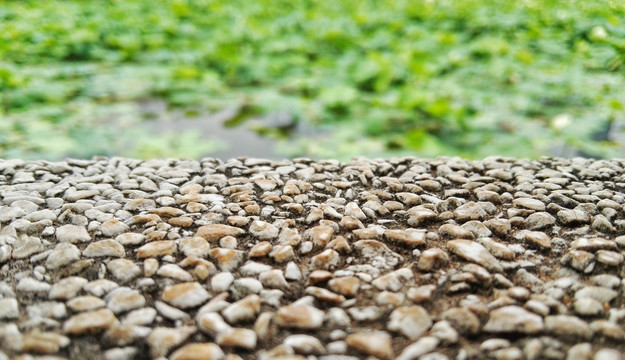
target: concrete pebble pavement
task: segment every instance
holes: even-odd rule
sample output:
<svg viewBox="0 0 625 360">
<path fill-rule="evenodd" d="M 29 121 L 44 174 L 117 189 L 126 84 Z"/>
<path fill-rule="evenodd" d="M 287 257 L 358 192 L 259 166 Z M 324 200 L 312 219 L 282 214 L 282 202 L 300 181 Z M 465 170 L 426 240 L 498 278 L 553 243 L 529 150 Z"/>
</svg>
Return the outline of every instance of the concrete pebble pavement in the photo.
<svg viewBox="0 0 625 360">
<path fill-rule="evenodd" d="M 357 158 L 347 163 L 330 160 L 299 159 L 276 161 L 250 158 L 186 160 L 141 160 L 96 157 L 90 160 L 40 161 L 0 160 L 0 360 L 262 359 L 353 360 L 359 359 L 444 360 L 495 359 L 622 360 L 625 353 L 625 160 L 604 160 L 544 158 L 534 161 L 496 157 L 475 161 L 452 158 L 422 159 L 408 157 L 372 160 Z"/>
</svg>

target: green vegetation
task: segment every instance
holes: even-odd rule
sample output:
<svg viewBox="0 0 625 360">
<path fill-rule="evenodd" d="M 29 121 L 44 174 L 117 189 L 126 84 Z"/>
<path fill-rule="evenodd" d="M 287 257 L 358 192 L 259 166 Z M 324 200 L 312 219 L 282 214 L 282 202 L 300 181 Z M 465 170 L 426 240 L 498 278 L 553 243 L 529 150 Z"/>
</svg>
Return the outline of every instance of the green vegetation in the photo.
<svg viewBox="0 0 625 360">
<path fill-rule="evenodd" d="M 321 135 L 313 140 L 296 137 L 279 145 L 285 155 L 342 158 L 362 154 L 371 156 L 409 154 L 421 156 L 452 155 L 479 157 L 496 154 L 530 158 L 542 155 L 554 144 L 563 143 L 603 157 L 616 154 L 618 144 L 593 140 L 591 135 L 612 121 L 625 119 L 625 5 L 622 1 L 530 0 L 520 1 L 490 0 L 290 1 L 146 0 L 1 1 L 0 7 L 0 157 L 57 158 L 62 156 L 123 155 L 138 157 L 173 156 L 196 157 L 220 146 L 215 139 L 205 139 L 190 131 L 165 136 L 149 129 L 149 120 L 137 115 L 137 103 L 154 98 L 164 99 L 173 107 L 216 110 L 236 106 L 241 110 L 231 122 L 287 109 L 296 121 L 312 125 Z"/>
</svg>

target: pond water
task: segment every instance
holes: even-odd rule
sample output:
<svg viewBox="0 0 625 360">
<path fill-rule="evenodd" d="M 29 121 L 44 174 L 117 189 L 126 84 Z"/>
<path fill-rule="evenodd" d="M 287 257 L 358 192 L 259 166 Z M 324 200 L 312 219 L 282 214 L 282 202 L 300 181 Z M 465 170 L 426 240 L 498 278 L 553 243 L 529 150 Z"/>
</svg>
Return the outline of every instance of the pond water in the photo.
<svg viewBox="0 0 625 360">
<path fill-rule="evenodd" d="M 216 151 L 201 155 L 201 157 L 213 157 L 223 159 L 239 157 L 252 157 L 276 160 L 284 159 L 286 156 L 276 151 L 276 144 L 282 140 L 267 136 L 262 136 L 251 128 L 248 122 L 232 127 L 225 126 L 226 122 L 236 116 L 238 109 L 234 108 L 229 108 L 213 113 L 206 111 L 196 111 L 192 112 L 169 108 L 164 100 L 151 100 L 140 104 L 140 112 L 150 120 L 144 121 L 145 126 L 160 133 L 180 133 L 184 131 L 195 131 L 208 141 L 218 141 L 220 146 Z"/>
</svg>

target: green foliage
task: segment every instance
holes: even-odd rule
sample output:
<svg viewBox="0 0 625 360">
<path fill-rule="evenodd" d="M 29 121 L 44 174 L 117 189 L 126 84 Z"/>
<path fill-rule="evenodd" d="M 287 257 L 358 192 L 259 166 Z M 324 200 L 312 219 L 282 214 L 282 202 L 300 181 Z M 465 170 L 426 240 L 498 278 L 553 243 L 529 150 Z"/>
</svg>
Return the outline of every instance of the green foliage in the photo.
<svg viewBox="0 0 625 360">
<path fill-rule="evenodd" d="M 0 157 L 47 157 L 106 155 L 195 157 L 217 148 L 217 142 L 190 132 L 163 134 L 151 130 L 137 113 L 136 104 L 145 99 L 163 98 L 172 106 L 217 109 L 235 107 L 242 109 L 236 120 L 286 109 L 299 121 L 314 125 L 320 135 L 313 141 L 304 137 L 281 145 L 281 149 L 290 155 L 343 158 L 355 155 L 459 155 L 477 158 L 495 154 L 534 157 L 542 155 L 556 143 L 565 143 L 604 157 L 616 154 L 618 144 L 593 140 L 591 135 L 611 121 L 625 119 L 625 5 L 620 1 L 529 0 L 525 1 L 482 0 L 299 1 L 139 0 L 69 0 L 33 1 L 4 1 L 0 7 Z"/>
</svg>

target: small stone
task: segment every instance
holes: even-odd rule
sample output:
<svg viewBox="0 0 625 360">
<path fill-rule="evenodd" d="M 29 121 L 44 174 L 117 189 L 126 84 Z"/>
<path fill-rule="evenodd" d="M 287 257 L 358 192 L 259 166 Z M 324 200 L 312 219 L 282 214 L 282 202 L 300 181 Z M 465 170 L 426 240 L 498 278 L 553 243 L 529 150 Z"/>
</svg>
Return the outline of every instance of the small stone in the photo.
<svg viewBox="0 0 625 360">
<path fill-rule="evenodd" d="M 231 236 L 236 237 L 241 235 L 245 233 L 245 231 L 239 228 L 227 225 L 221 224 L 213 224 L 209 225 L 201 226 L 197 231 L 196 236 L 202 237 L 209 242 L 214 242 L 226 236 Z"/>
<path fill-rule="evenodd" d="M 141 274 L 141 269 L 132 261 L 128 259 L 115 259 L 108 262 L 107 267 L 112 276 L 122 283 L 128 282 L 137 277 Z"/>
<path fill-rule="evenodd" d="M 323 288 L 312 286 L 308 286 L 305 291 L 305 294 L 313 296 L 318 299 L 321 300 L 334 303 L 341 303 L 347 299 L 342 295 L 337 294 Z"/>
<path fill-rule="evenodd" d="M 625 341 L 625 330 L 619 325 L 612 322 L 608 320 L 595 320 L 590 325 L 591 330 L 595 333 L 614 340 L 621 342 Z"/>
<path fill-rule="evenodd" d="M 374 356 L 381 359 L 391 359 L 394 357 L 392 347 L 391 338 L 387 333 L 381 332 L 374 332 L 370 333 L 358 333 L 349 335 L 345 340 L 348 346 L 362 353 Z"/>
<path fill-rule="evenodd" d="M 175 328 L 158 327 L 154 328 L 151 333 L 147 336 L 146 341 L 150 348 L 150 354 L 152 358 L 156 358 L 167 355 L 171 349 L 182 344 L 190 337 L 197 332 L 197 328 L 193 326 L 184 326 Z M 181 356 L 177 355 L 178 359 L 185 359 Z"/>
<path fill-rule="evenodd" d="M 596 251 L 596 258 L 598 262 L 610 266 L 619 266 L 624 260 L 624 256 L 617 252 L 613 251 L 601 250 Z"/>
<path fill-rule="evenodd" d="M 188 272 L 184 270 L 179 266 L 175 264 L 165 264 L 160 267 L 156 273 L 157 275 L 177 280 L 184 282 L 189 282 L 193 281 L 193 276 Z"/>
<path fill-rule="evenodd" d="M 427 332 L 432 325 L 432 320 L 426 310 L 420 306 L 403 306 L 398 308 L 391 313 L 387 328 L 392 331 L 398 332 L 410 339 L 415 340 L 422 336 L 426 332 Z"/>
<path fill-rule="evenodd" d="M 430 353 L 436 349 L 440 341 L 435 337 L 431 336 L 427 336 L 420 339 L 416 341 L 410 345 L 404 348 L 402 352 L 399 356 L 394 359 L 398 360 L 404 360 L 423 359 L 422 355 Z"/>
<path fill-rule="evenodd" d="M 391 291 L 396 292 L 400 290 L 404 285 L 404 283 L 414 278 L 414 276 L 411 270 L 407 268 L 402 268 L 395 271 L 388 273 L 373 280 L 372 285 L 381 290 Z"/>
<path fill-rule="evenodd" d="M 184 238 L 180 240 L 179 247 L 180 251 L 187 257 L 193 256 L 203 258 L 207 256 L 210 250 L 210 246 L 208 242 L 204 239 L 200 237 L 193 237 L 189 238 Z"/>
<path fill-rule="evenodd" d="M 442 319 L 447 321 L 460 333 L 464 335 L 475 335 L 479 332 L 480 328 L 480 322 L 477 316 L 467 308 L 454 307 L 447 310 L 441 315 Z"/>
<path fill-rule="evenodd" d="M 268 288 L 281 289 L 288 289 L 289 285 L 284 276 L 282 270 L 276 269 L 265 271 L 259 275 L 259 279 L 264 287 Z"/>
<path fill-rule="evenodd" d="M 279 229 L 273 225 L 264 221 L 257 220 L 252 222 L 249 228 L 250 234 L 260 240 L 269 240 L 277 238 L 279 234 Z"/>
<path fill-rule="evenodd" d="M 216 292 L 222 292 L 227 290 L 234 281 L 234 275 L 229 272 L 223 272 L 215 275 L 211 278 L 211 289 Z"/>
<path fill-rule="evenodd" d="M 269 255 L 274 262 L 281 264 L 292 260 L 295 256 L 295 254 L 292 245 L 275 245 Z"/>
<path fill-rule="evenodd" d="M 157 312 L 154 308 L 146 307 L 144 308 L 140 308 L 132 311 L 128 313 L 122 321 L 122 323 L 131 325 L 140 326 L 148 326 L 152 324 L 156 318 Z"/>
<path fill-rule="evenodd" d="M 321 327 L 323 321 L 324 315 L 323 311 L 308 305 L 302 304 L 292 304 L 290 305 L 284 306 L 279 309 L 276 315 L 276 319 L 277 323 L 280 327 L 287 328 L 309 329 L 310 330 L 317 329 Z"/>
<path fill-rule="evenodd" d="M 231 330 L 217 334 L 216 341 L 219 345 L 228 347 L 241 348 L 251 350 L 255 349 L 257 344 L 257 338 L 256 334 L 253 330 L 242 328 L 235 328 Z"/>
<path fill-rule="evenodd" d="M 61 242 L 63 243 L 58 243 L 48 256 L 46 260 L 46 267 L 52 270 L 57 269 L 64 266 L 76 261 L 80 259 L 80 251 L 75 245 L 68 242 Z"/>
<path fill-rule="evenodd" d="M 41 281 L 28 277 L 20 280 L 15 290 L 27 292 L 48 292 L 52 286 L 45 282 Z"/>
<path fill-rule="evenodd" d="M 513 206 L 519 207 L 536 211 L 544 211 L 546 207 L 545 208 L 545 204 L 541 201 L 536 199 L 530 198 L 518 198 L 514 200 L 513 201 Z"/>
<path fill-rule="evenodd" d="M 449 260 L 448 254 L 444 251 L 438 248 L 431 248 L 422 252 L 420 256 L 418 261 L 417 266 L 421 271 L 429 272 L 429 271 L 444 267 L 448 264 Z"/>
<path fill-rule="evenodd" d="M 178 284 L 167 286 L 163 291 L 162 300 L 176 307 L 184 309 L 196 307 L 207 301 L 211 296 L 198 282 L 185 282 Z"/>
<path fill-rule="evenodd" d="M 87 292 L 95 296 L 100 297 L 113 290 L 119 287 L 118 283 L 105 279 L 100 279 L 91 281 L 83 286 L 83 289 Z"/>
<path fill-rule="evenodd" d="M 571 248 L 578 250 L 588 251 L 605 250 L 616 250 L 617 246 L 615 242 L 601 238 L 580 238 L 570 243 Z"/>
<path fill-rule="evenodd" d="M 220 347 L 213 343 L 191 343 L 181 347 L 172 353 L 169 358 L 171 360 L 220 360 L 224 359 L 224 354 Z"/>
<path fill-rule="evenodd" d="M 457 255 L 465 259 L 476 263 L 493 272 L 502 272 L 503 268 L 499 263 L 483 246 L 476 242 L 468 240 L 452 240 L 447 242 L 447 247 Z"/>
<path fill-rule="evenodd" d="M 121 287 L 111 291 L 106 297 L 107 304 L 108 308 L 114 312 L 115 314 L 119 314 L 127 311 L 136 309 L 145 306 L 146 301 L 144 297 L 138 290 L 134 290 L 126 287 Z"/>
<path fill-rule="evenodd" d="M 57 353 L 60 349 L 70 345 L 70 340 L 68 337 L 52 332 L 41 332 L 36 330 L 27 334 L 22 337 L 22 352 L 33 352 L 43 354 L 52 354 Z"/>
<path fill-rule="evenodd" d="M 545 329 L 547 333 L 567 339 L 571 338 L 582 339 L 590 339 L 592 336 L 592 331 L 586 322 L 574 316 L 564 315 L 555 315 L 545 317 Z"/>
<path fill-rule="evenodd" d="M 327 225 L 319 225 L 314 227 L 307 230 L 304 234 L 304 239 L 312 241 L 313 245 L 319 247 L 325 247 L 331 240 L 334 233 L 334 229 Z"/>
<path fill-rule="evenodd" d="M 405 230 L 385 230 L 384 235 L 385 238 L 390 241 L 393 241 L 406 246 L 412 248 L 425 244 L 425 236 L 426 232 L 425 230 L 411 229 L 407 229 Z"/>
<path fill-rule="evenodd" d="M 574 309 L 577 314 L 583 316 L 599 316 L 604 315 L 605 312 L 602 304 L 599 302 L 591 298 L 582 298 L 575 301 L 574 305 Z"/>
<path fill-rule="evenodd" d="M 592 360 L 592 345 L 589 343 L 579 343 L 572 346 L 568 351 L 566 360 Z"/>
<path fill-rule="evenodd" d="M 159 240 L 150 242 L 142 246 L 136 250 L 137 256 L 139 258 L 146 258 L 157 257 L 161 256 L 174 255 L 177 251 L 177 246 L 174 241 L 166 240 Z"/>
<path fill-rule="evenodd" d="M 541 230 L 549 227 L 554 225 L 556 221 L 556 218 L 546 212 L 537 212 L 529 215 L 523 222 L 525 227 L 530 230 Z"/>
<path fill-rule="evenodd" d="M 581 224 L 586 224 L 590 222 L 589 215 L 583 211 L 579 210 L 575 210 L 563 209 L 565 210 L 560 210 L 557 214 L 558 221 L 566 226 L 571 226 Z"/>
<path fill-rule="evenodd" d="M 590 298 L 595 300 L 601 303 L 609 303 L 613 300 L 618 296 L 618 292 L 614 290 L 603 287 L 597 286 L 586 286 L 576 292 L 574 297 L 576 301 L 577 300 L 585 298 Z"/>
<path fill-rule="evenodd" d="M 57 229 L 55 234 L 58 241 L 61 242 L 68 242 L 73 243 L 86 242 L 91 240 L 91 237 L 87 231 L 85 227 L 74 225 L 63 225 Z"/>
<path fill-rule="evenodd" d="M 95 311 L 84 312 L 73 316 L 63 323 L 63 331 L 68 334 L 74 335 L 93 334 L 99 333 L 107 329 L 118 321 L 117 320 L 113 312 L 108 309 L 93 310 Z"/>
<path fill-rule="evenodd" d="M 15 298 L 11 298 L 1 299 L 0 297 L 0 320 L 10 320 L 19 318 L 19 311 L 18 302 Z"/>
<path fill-rule="evenodd" d="M 470 239 L 474 239 L 474 236 L 472 232 L 464 228 L 464 227 L 453 224 L 444 224 L 439 227 L 438 232 L 439 235 L 444 238 L 451 238 Z"/>
<path fill-rule="evenodd" d="M 333 269 L 337 267 L 339 263 L 341 258 L 338 252 L 332 249 L 326 249 L 321 253 L 312 257 L 311 262 L 311 269 L 323 269 L 327 270 L 329 269 Z"/>
<path fill-rule="evenodd" d="M 541 316 L 532 313 L 518 306 L 513 305 L 509 305 L 494 310 L 490 312 L 490 316 L 488 322 L 484 325 L 483 330 L 487 332 L 498 333 L 515 333 L 534 334 L 542 332 L 544 328 L 543 320 Z"/>
<path fill-rule="evenodd" d="M 432 298 L 434 292 L 438 286 L 431 284 L 429 285 L 425 285 L 417 287 L 410 288 L 407 293 L 407 298 L 412 301 L 418 303 L 428 301 Z"/>
<path fill-rule="evenodd" d="M 145 235 L 139 233 L 135 233 L 129 232 L 130 233 L 125 233 L 118 235 L 115 239 L 116 241 L 125 246 L 134 245 L 138 245 L 142 243 L 145 239 Z"/>
<path fill-rule="evenodd" d="M 79 312 L 95 310 L 95 309 L 102 308 L 106 306 L 106 302 L 100 298 L 90 295 L 75 297 L 67 302 L 67 307 L 74 312 Z M 2 307 L 0 303 L 0 308 Z"/>
<path fill-rule="evenodd" d="M 266 256 L 270 252 L 272 248 L 272 244 L 268 241 L 261 241 L 252 247 L 249 252 L 249 256 L 253 258 L 256 257 L 261 257 Z"/>
<path fill-rule="evenodd" d="M 50 290 L 48 295 L 49 299 L 53 300 L 57 299 L 66 300 L 73 298 L 81 291 L 84 285 L 88 283 L 87 279 L 80 277 L 69 277 L 60 280 L 53 285 Z"/>
<path fill-rule="evenodd" d="M 525 238 L 526 240 L 532 244 L 536 245 L 541 248 L 548 249 L 552 248 L 551 247 L 551 239 L 548 235 L 543 232 L 537 231 L 531 231 L 526 233 Z"/>
<path fill-rule="evenodd" d="M 408 215 L 410 216 L 407 222 L 411 226 L 417 227 L 426 223 L 434 221 L 438 218 L 438 215 L 433 211 L 429 209 L 422 207 L 418 206 L 412 208 L 407 211 Z"/>
<path fill-rule="evenodd" d="M 454 210 L 454 214 L 456 221 L 463 222 L 474 220 L 483 220 L 487 214 L 481 206 L 474 202 L 470 201 L 465 203 Z"/>
<path fill-rule="evenodd" d="M 320 355 L 325 353 L 324 347 L 320 341 L 317 338 L 310 335 L 298 334 L 288 336 L 284 339 L 283 344 L 292 348 L 297 353 L 307 355 Z"/>
<path fill-rule="evenodd" d="M 623 354 L 619 351 L 615 349 L 608 349 L 604 348 L 596 352 L 594 358 L 593 356 L 593 360 L 622 360 L 623 358 Z"/>
<path fill-rule="evenodd" d="M 107 239 L 109 240 L 103 240 L 91 243 L 83 252 L 83 256 L 88 257 L 125 257 L 125 252 L 124 247 L 115 240 Z"/>
<path fill-rule="evenodd" d="M 110 237 L 114 237 L 128 231 L 129 230 L 129 226 L 118 220 L 112 219 L 106 221 L 101 225 L 99 229 L 104 236 Z"/>
<path fill-rule="evenodd" d="M 341 294 L 345 296 L 352 297 L 356 296 L 357 293 L 360 286 L 360 280 L 354 276 L 348 277 L 343 277 L 332 279 L 328 281 L 328 285 L 331 290 L 337 293 Z"/>
<path fill-rule="evenodd" d="M 227 321 L 231 324 L 235 324 L 241 322 L 249 321 L 255 318 L 258 313 L 259 313 L 261 304 L 261 300 L 259 296 L 255 294 L 251 294 L 240 300 L 230 305 L 224 309 L 222 313 L 226 321 Z"/>
<path fill-rule="evenodd" d="M 245 254 L 244 252 L 232 249 L 220 248 L 215 248 L 210 250 L 209 254 L 211 258 L 215 261 L 218 267 L 223 271 L 232 271 L 236 269 L 245 258 Z"/>
</svg>

